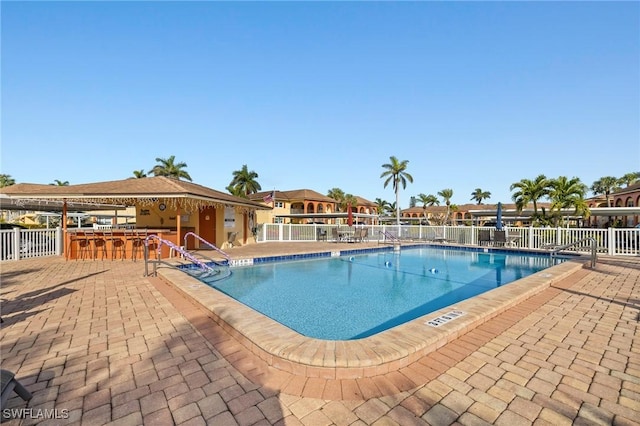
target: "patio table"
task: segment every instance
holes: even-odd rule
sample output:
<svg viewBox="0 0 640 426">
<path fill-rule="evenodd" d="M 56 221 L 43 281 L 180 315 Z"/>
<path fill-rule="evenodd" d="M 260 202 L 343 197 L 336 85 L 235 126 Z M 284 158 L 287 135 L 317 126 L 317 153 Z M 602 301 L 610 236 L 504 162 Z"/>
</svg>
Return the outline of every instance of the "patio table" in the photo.
<svg viewBox="0 0 640 426">
<path fill-rule="evenodd" d="M 352 231 L 339 231 L 338 234 L 341 241 L 349 241 L 353 235 L 354 232 Z"/>
<path fill-rule="evenodd" d="M 521 236 L 519 235 L 509 235 L 511 236 L 507 236 L 507 240 L 506 244 L 510 246 L 511 247 L 515 247 L 517 246 L 517 242 L 521 239 Z"/>
</svg>

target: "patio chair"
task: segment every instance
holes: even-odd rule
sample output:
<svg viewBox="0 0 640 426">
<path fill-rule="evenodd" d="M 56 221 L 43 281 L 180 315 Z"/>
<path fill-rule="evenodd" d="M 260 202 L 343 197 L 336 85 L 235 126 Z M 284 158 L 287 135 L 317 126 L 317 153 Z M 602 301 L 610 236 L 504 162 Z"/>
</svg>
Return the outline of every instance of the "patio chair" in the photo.
<svg viewBox="0 0 640 426">
<path fill-rule="evenodd" d="M 6 370 L 2 369 L 0 372 L 1 396 L 0 401 L 0 410 L 4 410 L 6 403 L 10 397 L 13 391 L 25 401 L 29 401 L 32 397 L 32 394 L 16 379 L 13 372 Z"/>
<path fill-rule="evenodd" d="M 446 242 L 455 242 L 455 240 L 447 238 L 444 235 L 444 231 L 436 231 L 435 235 L 427 241 L 438 242 L 442 244 Z"/>
<path fill-rule="evenodd" d="M 478 243 L 480 246 L 485 245 L 490 245 L 492 241 L 491 235 L 491 231 L 489 230 L 479 230 L 478 233 Z"/>
<path fill-rule="evenodd" d="M 494 230 L 494 235 L 493 244 L 496 246 L 500 246 L 504 247 L 506 245 L 507 241 L 506 231 L 502 230 L 496 230 L 495 232 Z"/>
<path fill-rule="evenodd" d="M 227 242 L 230 247 L 241 246 L 241 244 L 237 239 L 237 232 L 229 232 L 228 235 L 228 240 Z"/>
<path fill-rule="evenodd" d="M 331 230 L 332 241 L 337 242 L 335 243 L 340 242 L 341 239 L 337 228 L 333 227 Z"/>
<path fill-rule="evenodd" d="M 317 241 L 326 241 L 327 239 L 327 233 L 326 229 L 317 228 Z"/>
<path fill-rule="evenodd" d="M 362 233 L 363 229 L 361 228 L 357 228 L 353 231 L 355 232 L 350 236 L 348 241 L 351 242 L 362 242 Z"/>
<path fill-rule="evenodd" d="M 368 237 L 369 228 L 363 228 L 362 230 L 361 241 L 364 242 L 368 241 L 369 240 Z"/>
</svg>

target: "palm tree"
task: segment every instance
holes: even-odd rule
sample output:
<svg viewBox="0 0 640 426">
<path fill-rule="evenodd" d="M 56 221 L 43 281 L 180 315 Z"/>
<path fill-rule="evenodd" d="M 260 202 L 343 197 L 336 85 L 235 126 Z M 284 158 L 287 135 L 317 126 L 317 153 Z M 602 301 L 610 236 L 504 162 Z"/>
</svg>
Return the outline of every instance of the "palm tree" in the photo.
<svg viewBox="0 0 640 426">
<path fill-rule="evenodd" d="M 233 172 L 233 178 L 228 188 L 231 187 L 239 189 L 231 194 L 237 193 L 242 194 L 241 196 L 245 198 L 250 194 L 256 193 L 261 190 L 261 186 L 256 179 L 260 176 L 255 171 L 249 171 L 246 163 L 241 169 Z"/>
<path fill-rule="evenodd" d="M 376 207 L 376 212 L 379 216 L 383 214 L 388 210 L 389 202 L 376 197 L 375 201 Z"/>
<path fill-rule="evenodd" d="M 387 213 L 393 217 L 397 217 L 399 221 L 399 208 L 398 210 L 397 205 L 394 201 L 394 203 L 388 203 L 386 207 L 385 213 Z"/>
<path fill-rule="evenodd" d="M 550 180 L 549 187 L 549 198 L 551 202 L 551 209 L 559 212 L 565 208 L 575 208 L 574 213 L 582 215 L 589 209 L 585 209 L 587 205 L 584 197 L 588 189 L 586 185 L 581 182 L 579 178 L 575 177 L 569 179 L 565 176 L 561 176 L 556 179 Z"/>
<path fill-rule="evenodd" d="M 440 202 L 438 198 L 434 195 L 433 194 L 430 194 L 420 201 L 424 203 L 428 206 L 439 206 Z M 422 194 L 418 197 L 420 197 L 424 194 Z"/>
<path fill-rule="evenodd" d="M 611 206 L 610 194 L 614 192 L 619 189 L 620 180 L 611 176 L 601 177 L 601 178 L 593 183 L 590 189 L 596 195 L 600 194 L 604 194 L 606 198 L 608 207 L 612 207 Z"/>
<path fill-rule="evenodd" d="M 440 191 L 437 194 L 442 197 L 447 207 L 446 214 L 444 222 L 445 224 L 448 223 L 450 214 L 451 201 L 450 201 L 453 195 L 453 190 L 451 189 L 444 189 Z"/>
<path fill-rule="evenodd" d="M 332 199 L 336 200 L 336 207 L 340 212 L 340 207 L 342 203 L 345 198 L 345 194 L 343 190 L 339 188 L 332 188 L 327 192 L 327 196 Z"/>
<path fill-rule="evenodd" d="M 428 195 L 423 194 L 425 193 L 420 193 L 417 197 L 417 201 L 421 203 L 422 203 L 424 216 L 425 221 L 427 221 L 427 215 L 426 210 L 427 206 L 430 206 L 439 205 L 439 201 L 436 196 L 430 194 Z"/>
<path fill-rule="evenodd" d="M 133 173 L 134 177 L 137 178 L 146 178 L 147 176 L 147 175 L 143 169 L 141 170 L 134 170 Z"/>
<path fill-rule="evenodd" d="M 488 199 L 491 197 L 491 192 L 485 191 L 479 188 L 477 188 L 470 194 L 472 195 L 471 200 L 477 201 L 477 205 L 481 205 L 483 200 Z"/>
<path fill-rule="evenodd" d="M 640 172 L 630 172 L 632 173 L 627 173 L 620 178 L 619 181 L 621 184 L 625 184 L 627 188 L 640 180 Z"/>
<path fill-rule="evenodd" d="M 233 195 L 239 197 L 246 198 L 246 195 L 241 187 L 235 187 L 230 185 L 225 188 L 231 195 Z"/>
<path fill-rule="evenodd" d="M 189 181 L 192 181 L 190 175 L 183 169 L 187 167 L 187 164 L 183 162 L 175 163 L 175 157 L 173 155 L 166 159 L 160 158 L 156 158 L 156 162 L 160 163 L 153 167 L 151 172 L 156 176 L 163 176 L 179 180 L 182 178 Z"/>
<path fill-rule="evenodd" d="M 537 218 L 537 201 L 549 194 L 549 181 L 543 173 L 535 178 L 535 180 L 523 179 L 519 182 L 514 183 L 509 187 L 512 192 L 515 188 L 517 191 L 511 196 L 516 205 L 519 212 L 531 202 L 533 203 L 534 212 L 533 216 Z"/>
<path fill-rule="evenodd" d="M 449 209 L 450 212 L 458 212 L 459 210 L 459 206 L 456 204 L 450 204 Z M 451 224 L 451 220 L 449 220 L 450 222 Z"/>
<path fill-rule="evenodd" d="M 67 181 L 62 181 L 55 179 L 53 183 L 49 184 L 51 185 L 56 186 L 69 186 L 69 182 Z"/>
<path fill-rule="evenodd" d="M 384 183 L 385 189 L 389 183 L 392 182 L 396 198 L 395 204 L 397 225 L 400 226 L 399 201 L 399 195 L 400 185 L 401 183 L 404 190 L 408 181 L 413 184 L 413 177 L 406 172 L 408 160 L 400 161 L 394 156 L 390 156 L 390 163 L 383 164 L 382 166 L 385 170 L 380 176 L 380 178 L 387 178 Z"/>
<path fill-rule="evenodd" d="M 347 211 L 347 208 L 350 203 L 351 207 L 352 212 L 357 212 L 357 199 L 354 195 L 350 194 L 345 194 L 345 195 L 340 205 L 340 211 Z"/>
<path fill-rule="evenodd" d="M 15 180 L 8 174 L 0 174 L 0 187 L 4 187 L 13 185 L 15 184 Z"/>
</svg>

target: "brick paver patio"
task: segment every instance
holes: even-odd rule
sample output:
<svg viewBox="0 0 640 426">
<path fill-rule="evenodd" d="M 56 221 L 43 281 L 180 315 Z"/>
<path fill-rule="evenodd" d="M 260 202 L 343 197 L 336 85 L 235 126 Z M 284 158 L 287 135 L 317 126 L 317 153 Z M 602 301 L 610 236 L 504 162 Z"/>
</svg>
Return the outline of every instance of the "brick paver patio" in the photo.
<svg viewBox="0 0 640 426">
<path fill-rule="evenodd" d="M 218 327 L 201 310 L 159 280 L 143 276 L 143 263 L 127 261 L 66 261 L 56 258 L 1 262 L 1 367 L 12 371 L 34 396 L 27 404 L 18 397 L 10 399 L 2 419 L 5 424 L 160 425 L 249 425 L 258 424 L 315 425 L 481 425 L 485 424 L 508 425 L 640 425 L 640 339 L 638 332 L 640 304 L 640 258 L 601 258 L 595 270 L 584 269 L 496 317 L 413 364 L 390 374 L 364 379 L 328 380 L 290 375 L 266 366 Z M 12 414 L 22 415 L 25 419 L 6 419 Z"/>
</svg>

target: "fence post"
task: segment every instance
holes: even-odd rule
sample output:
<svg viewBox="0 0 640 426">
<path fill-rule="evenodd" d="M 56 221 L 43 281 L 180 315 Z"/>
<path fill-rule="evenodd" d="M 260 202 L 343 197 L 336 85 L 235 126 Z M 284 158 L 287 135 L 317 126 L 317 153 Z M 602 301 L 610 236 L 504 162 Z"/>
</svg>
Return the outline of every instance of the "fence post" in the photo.
<svg viewBox="0 0 640 426">
<path fill-rule="evenodd" d="M 55 228 L 55 252 L 58 257 L 62 254 L 63 240 L 62 228 L 59 226 Z"/>
<path fill-rule="evenodd" d="M 13 245 L 12 250 L 12 256 L 13 260 L 19 260 L 20 258 L 20 242 L 21 232 L 20 228 L 14 228 L 13 231 L 13 237 L 12 241 Z"/>
<path fill-rule="evenodd" d="M 529 228 L 528 248 L 530 249 L 534 247 L 534 237 L 533 226 L 530 225 Z"/>
<path fill-rule="evenodd" d="M 608 250 L 608 254 L 610 255 L 614 255 L 615 249 L 615 244 L 614 237 L 615 239 L 614 233 L 614 229 L 610 227 L 607 230 Z"/>
</svg>

